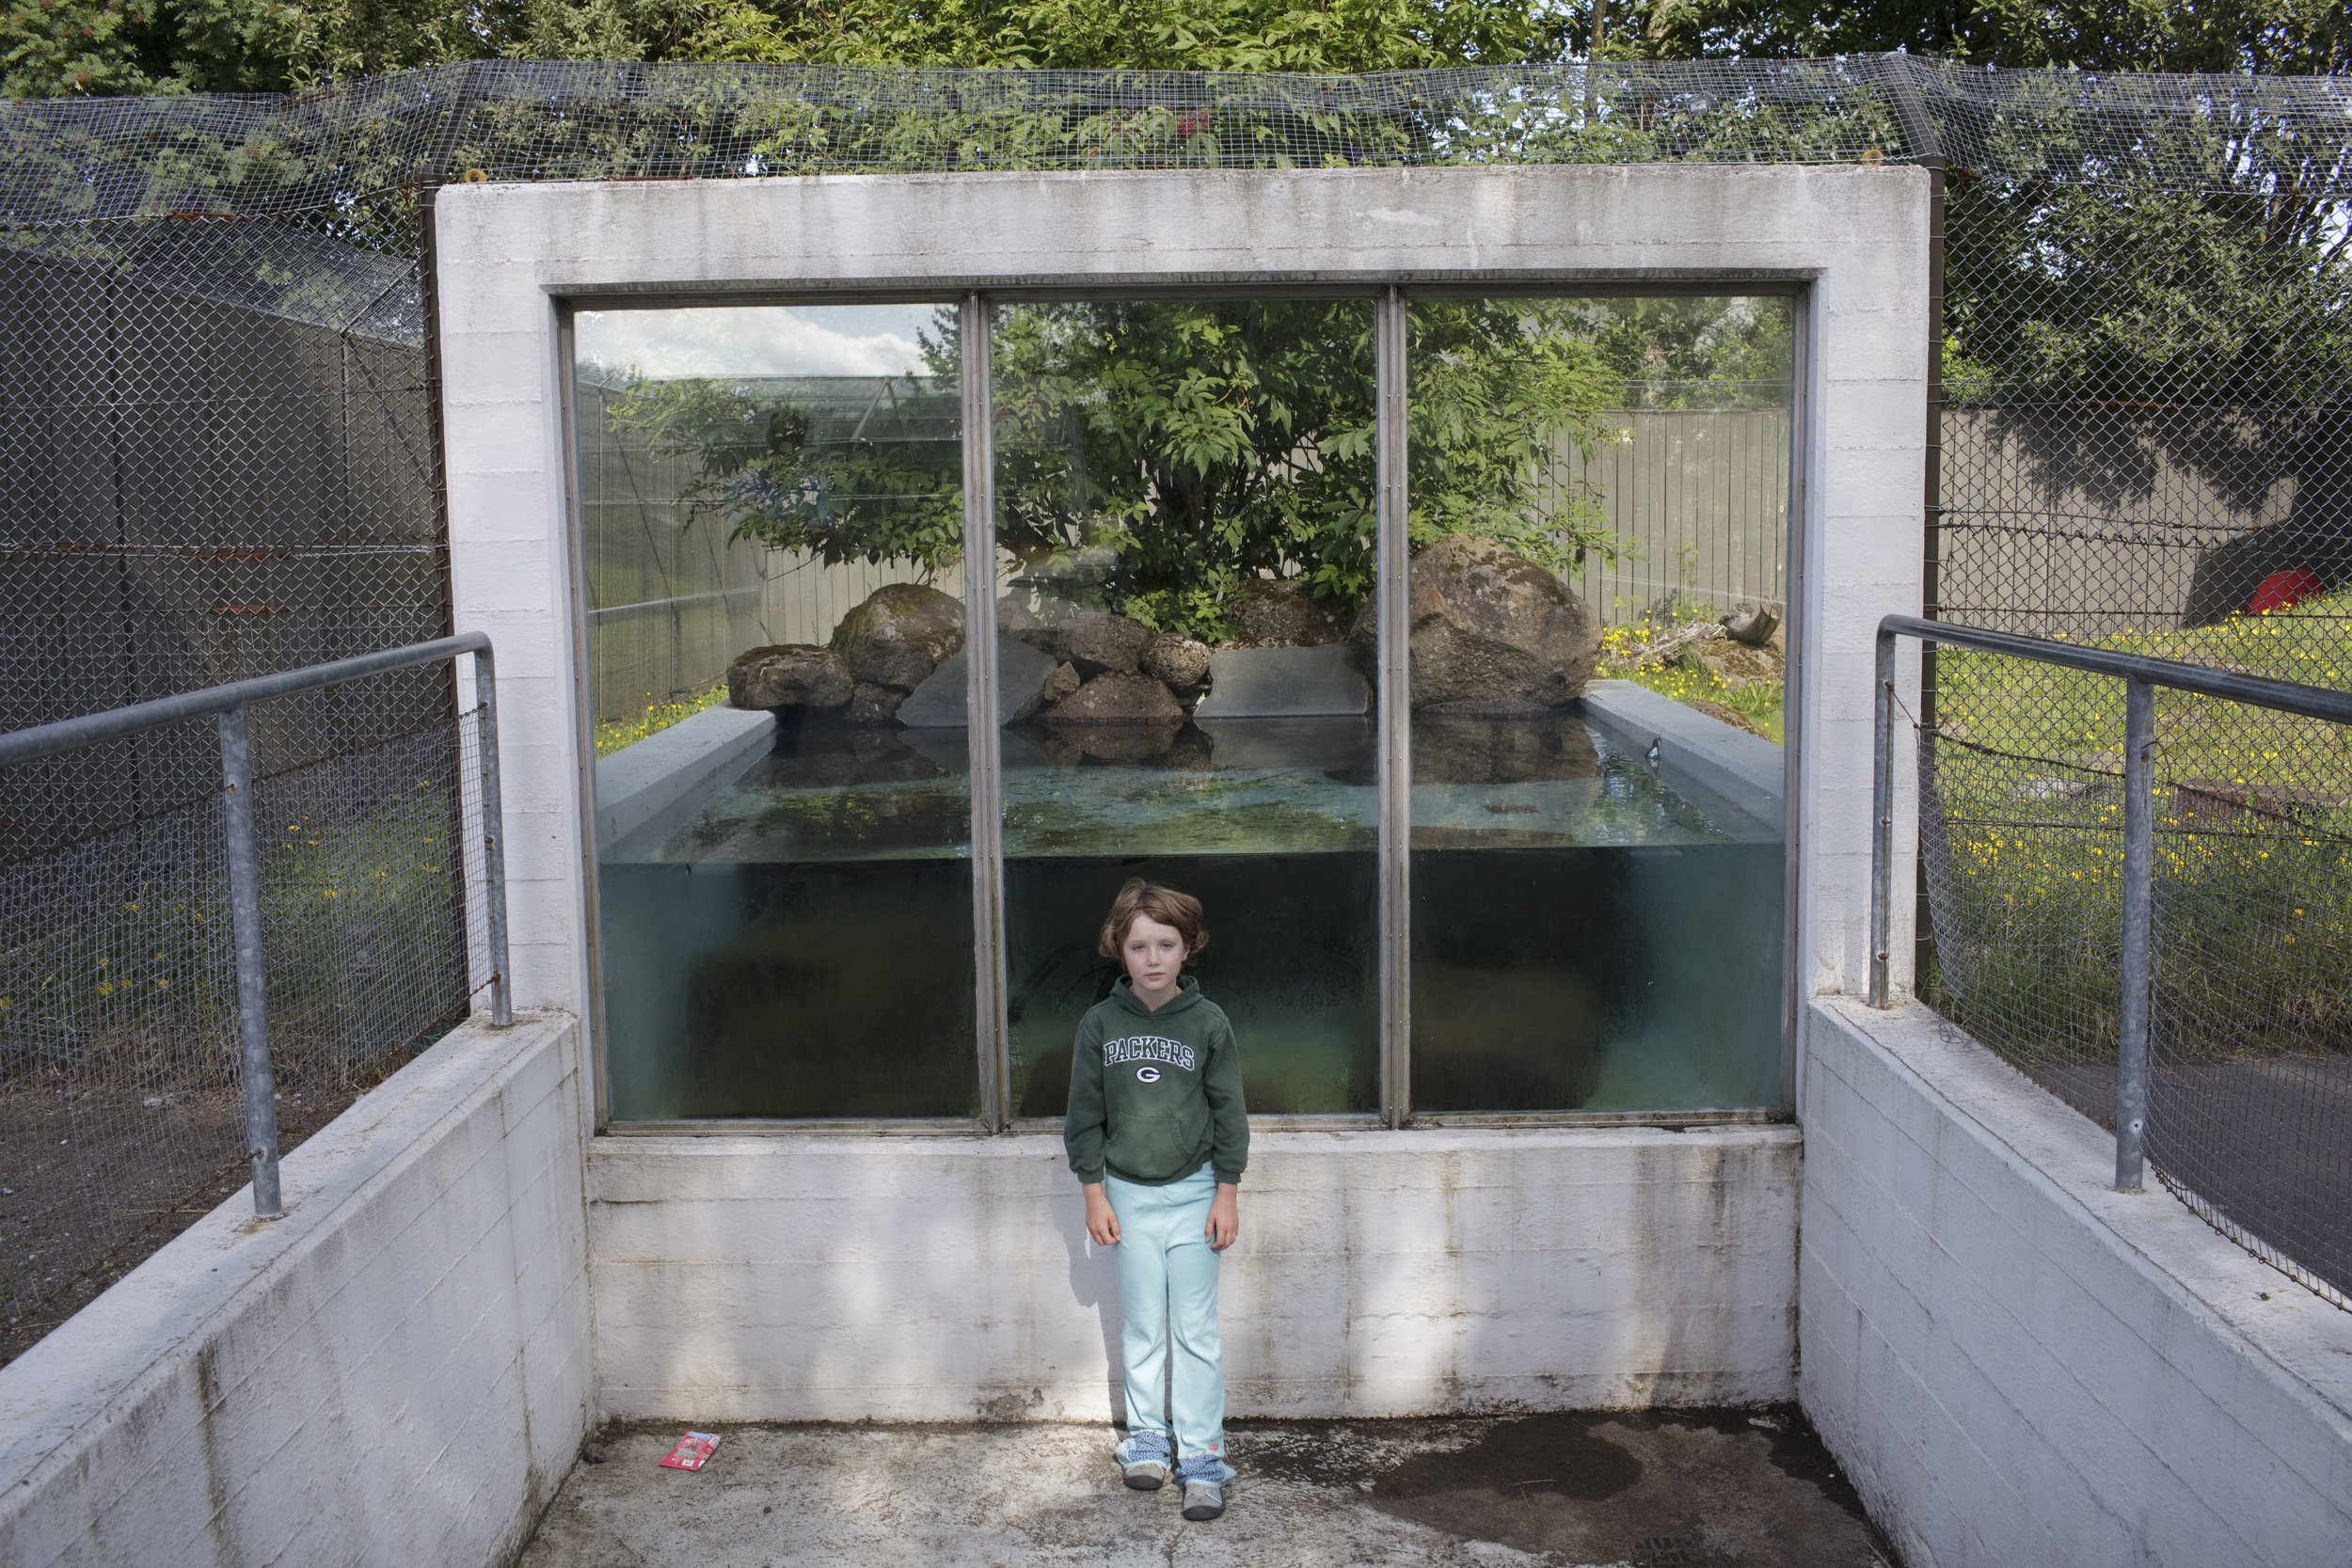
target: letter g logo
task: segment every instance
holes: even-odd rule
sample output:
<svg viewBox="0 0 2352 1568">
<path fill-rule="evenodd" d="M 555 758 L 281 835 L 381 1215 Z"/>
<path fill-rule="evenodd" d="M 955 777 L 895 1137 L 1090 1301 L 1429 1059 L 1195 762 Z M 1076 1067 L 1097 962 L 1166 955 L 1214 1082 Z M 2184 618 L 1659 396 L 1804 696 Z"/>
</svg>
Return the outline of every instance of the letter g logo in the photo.
<svg viewBox="0 0 2352 1568">
<path fill-rule="evenodd" d="M 1153 1083 L 1159 1081 L 1161 1074 L 1158 1069 L 1148 1065 L 1137 1067 L 1136 1075 L 1138 1081 L 1144 1083 Z"/>
</svg>

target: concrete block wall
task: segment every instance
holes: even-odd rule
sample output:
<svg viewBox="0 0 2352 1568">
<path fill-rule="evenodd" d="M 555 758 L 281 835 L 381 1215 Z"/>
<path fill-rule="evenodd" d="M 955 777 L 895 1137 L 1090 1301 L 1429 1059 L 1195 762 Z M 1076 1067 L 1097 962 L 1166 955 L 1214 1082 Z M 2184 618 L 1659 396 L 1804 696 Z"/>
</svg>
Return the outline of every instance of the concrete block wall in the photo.
<svg viewBox="0 0 2352 1568">
<path fill-rule="evenodd" d="M 278 1564 L 490 1565 L 513 1560 L 567 1472 L 593 1410 L 576 1029 L 567 1019 L 545 1019 L 499 1032 L 465 1025 L 393 1076 L 283 1161 L 285 1218 L 256 1221 L 245 1190 L 176 1239 L 0 1373 L 0 1561 L 21 1568 L 56 1564 Z"/>
<path fill-rule="evenodd" d="M 2140 1195 L 2114 1193 L 2110 1137 L 1923 1008 L 1879 1013 L 1848 999 L 1816 999 L 1810 1011 L 1800 1292 L 1803 1404 L 1911 1568 L 2287 1565 L 2336 1568 L 2352 1562 L 2352 1318 L 2230 1244 L 2153 1180 Z"/>
<path fill-rule="evenodd" d="M 1242 1195 L 1243 1235 L 1225 1261 L 1221 1301 L 1231 1406 L 1236 1415 L 1395 1416 L 1492 1409 L 1732 1403 L 1789 1399 L 1794 1389 L 1794 1275 L 1801 1141 L 1786 1126 L 1707 1129 L 1260 1132 Z M 605 1136 L 590 1148 L 591 1248 L 601 1394 L 608 1415 L 688 1420 L 1029 1418 L 1107 1421 L 1118 1407 L 1118 1294 L 1111 1259 L 1086 1240 L 1080 1194 L 1053 1134 L 984 1138 Z"/>
</svg>

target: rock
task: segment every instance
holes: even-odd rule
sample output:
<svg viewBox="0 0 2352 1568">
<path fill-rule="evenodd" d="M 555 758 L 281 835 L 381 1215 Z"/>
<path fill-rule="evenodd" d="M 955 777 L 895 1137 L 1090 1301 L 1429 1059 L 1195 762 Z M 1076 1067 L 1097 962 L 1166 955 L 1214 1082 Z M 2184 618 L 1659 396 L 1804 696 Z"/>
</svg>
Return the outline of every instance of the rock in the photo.
<svg viewBox="0 0 2352 1568">
<path fill-rule="evenodd" d="M 842 617 L 831 641 L 856 681 L 910 691 L 964 645 L 962 603 L 937 590 L 918 584 L 890 584 L 879 590 Z"/>
<path fill-rule="evenodd" d="M 1058 668 L 1050 655 L 1001 634 L 997 641 L 998 725 L 1019 723 L 1035 712 L 1044 700 L 1044 689 Z M 900 724 L 914 728 L 959 726 L 966 724 L 968 650 L 961 651 L 945 660 L 898 708 L 895 716 Z"/>
<path fill-rule="evenodd" d="M 1139 669 L 1181 693 L 1200 688 L 1209 676 L 1212 651 L 1203 643 L 1171 633 L 1160 633 L 1146 646 L 1139 661 Z"/>
<path fill-rule="evenodd" d="M 1046 680 L 1042 690 L 1043 701 L 1048 704 L 1058 703 L 1076 691 L 1084 682 L 1074 667 L 1066 662 L 1057 666 Z"/>
<path fill-rule="evenodd" d="M 1721 623 L 1731 639 L 1749 647 L 1761 648 L 1770 643 L 1780 624 L 1780 616 L 1771 610 L 1759 606 L 1744 607 L 1723 618 Z"/>
<path fill-rule="evenodd" d="M 838 707 L 851 699 L 852 679 L 844 661 L 831 649 L 816 645 L 786 644 L 754 648 L 740 655 L 727 666 L 726 679 L 731 705 L 743 710 L 771 710 L 784 706 Z"/>
<path fill-rule="evenodd" d="M 1200 720 L 1364 714 L 1370 706 L 1370 688 L 1342 644 L 1309 647 L 1218 648 L 1210 664 L 1211 688 L 1194 710 Z"/>
<path fill-rule="evenodd" d="M 997 601 L 996 611 L 997 627 L 1000 635 L 1012 638 L 1044 648 L 1050 641 L 1050 633 L 1037 615 L 1017 597 L 1008 594 Z"/>
<path fill-rule="evenodd" d="M 581 1462 L 591 1465 L 601 1465 L 606 1463 L 608 1456 L 605 1445 L 600 1442 L 591 1441 L 583 1445 L 580 1453 Z"/>
<path fill-rule="evenodd" d="M 882 724 L 892 721 L 908 694 L 894 688 L 862 681 L 857 684 L 844 714 L 848 721 L 854 724 Z"/>
<path fill-rule="evenodd" d="M 1108 673 L 1133 673 L 1139 669 L 1141 656 L 1153 640 L 1152 631 L 1136 621 L 1106 611 L 1090 610 L 1074 615 L 1055 629 L 1060 654 L 1084 675 L 1091 676 Z"/>
<path fill-rule="evenodd" d="M 1776 637 L 1767 639 L 1761 645 L 1748 645 L 1728 637 L 1700 645 L 1695 651 L 1701 663 L 1726 687 L 1736 689 L 1761 684 L 1778 684 L 1783 678 L 1785 666 Z"/>
<path fill-rule="evenodd" d="M 1415 706 L 1493 716 L 1561 705 L 1578 697 L 1593 672 L 1600 644 L 1599 627 L 1582 602 L 1537 564 L 1487 540 L 1454 534 L 1431 545 L 1411 563 L 1409 606 L 1411 697 Z M 1350 635 L 1359 669 L 1376 670 L 1375 606 L 1369 601 Z"/>
<path fill-rule="evenodd" d="M 1041 721 L 1050 725 L 1106 723 L 1112 722 L 1182 724 L 1186 717 L 1181 705 L 1163 683 L 1138 672 L 1110 672 L 1095 676 L 1041 715 Z"/>
<path fill-rule="evenodd" d="M 1238 644 L 1252 646 L 1317 646 L 1343 642 L 1348 635 L 1348 624 L 1343 612 L 1334 601 L 1315 599 L 1308 584 L 1298 579 L 1246 579 L 1234 592 L 1225 607 Z"/>
<path fill-rule="evenodd" d="M 1179 740 L 1186 732 L 1180 721 L 1151 722 L 1112 722 L 1073 726 L 1064 732 L 1073 739 L 1083 756 L 1098 762 L 1132 766 L 1152 762 L 1164 767 L 1182 765 Z"/>
</svg>

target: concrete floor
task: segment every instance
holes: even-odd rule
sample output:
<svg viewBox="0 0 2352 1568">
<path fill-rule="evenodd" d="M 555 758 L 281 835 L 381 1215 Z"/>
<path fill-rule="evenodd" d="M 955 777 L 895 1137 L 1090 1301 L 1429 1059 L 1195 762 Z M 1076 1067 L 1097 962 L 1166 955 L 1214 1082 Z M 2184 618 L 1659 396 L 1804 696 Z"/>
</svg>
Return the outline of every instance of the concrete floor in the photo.
<svg viewBox="0 0 2352 1568">
<path fill-rule="evenodd" d="M 659 1467 L 680 1428 L 608 1430 L 604 1464 L 577 1465 L 520 1560 L 524 1568 L 782 1568 L 788 1564 L 982 1565 L 1047 1563 L 1152 1564 L 1675 1565 L 1708 1568 L 1895 1568 L 1895 1561 L 1797 1411 L 1591 1413 L 1414 1421 L 1236 1423 L 1229 1435 L 1239 1480 L 1223 1520 L 1193 1525 L 1181 1519 L 1176 1487 L 1150 1495 L 1124 1490 L 1109 1459 L 1110 1430 L 1080 1425 L 779 1426 L 725 1429 L 715 1459 L 699 1474 Z"/>
</svg>

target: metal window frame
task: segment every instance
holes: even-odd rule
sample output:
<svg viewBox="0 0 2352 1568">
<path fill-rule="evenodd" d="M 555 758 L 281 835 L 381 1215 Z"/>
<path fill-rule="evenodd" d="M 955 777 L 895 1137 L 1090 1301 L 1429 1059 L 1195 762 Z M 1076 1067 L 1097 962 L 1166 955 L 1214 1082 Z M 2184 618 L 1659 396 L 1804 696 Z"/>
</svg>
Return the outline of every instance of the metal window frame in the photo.
<svg viewBox="0 0 2352 1568">
<path fill-rule="evenodd" d="M 1377 514 L 1375 581 L 1381 589 L 1409 580 L 1408 314 L 1412 298 L 1784 297 L 1792 300 L 1789 510 L 1787 524 L 1786 822 L 1788 881 L 1783 934 L 1782 1097 L 1780 1105 L 1641 1111 L 1415 1112 L 1411 1106 L 1409 594 L 1380 592 L 1377 707 L 1380 1109 L 1375 1113 L 1252 1115 L 1249 1125 L 1261 1132 L 1434 1128 L 1695 1128 L 1778 1123 L 1793 1117 L 1800 1027 L 1796 967 L 1800 673 L 1812 274 L 1768 270 L 1653 274 L 1499 271 L 1320 277 L 1237 274 L 1209 278 L 946 279 L 798 287 L 573 287 L 548 291 L 558 317 L 558 386 L 572 612 L 575 728 L 579 738 L 586 1013 L 593 1041 L 595 1125 L 600 1133 L 632 1136 L 961 1136 L 1059 1132 L 1060 1118 L 1014 1116 L 1007 1024 L 1001 751 L 993 745 L 970 748 L 971 838 L 978 1116 L 968 1117 L 705 1118 L 614 1119 L 610 1109 L 595 812 L 584 527 L 578 480 L 575 317 L 576 312 L 755 306 L 934 305 L 958 310 L 962 437 L 965 607 L 995 602 L 991 312 L 996 304 L 1094 300 L 1279 298 L 1371 299 L 1375 308 Z M 995 714 L 995 640 L 967 636 L 967 717 Z"/>
</svg>

